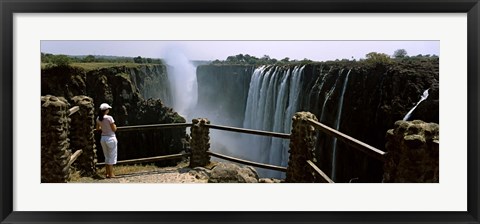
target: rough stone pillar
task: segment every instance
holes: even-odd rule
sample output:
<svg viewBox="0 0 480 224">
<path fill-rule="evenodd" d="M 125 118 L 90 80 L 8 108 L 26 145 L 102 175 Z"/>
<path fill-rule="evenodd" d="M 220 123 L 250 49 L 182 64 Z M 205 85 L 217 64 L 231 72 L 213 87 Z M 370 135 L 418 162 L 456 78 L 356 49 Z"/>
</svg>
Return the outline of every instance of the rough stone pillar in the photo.
<svg viewBox="0 0 480 224">
<path fill-rule="evenodd" d="M 96 172 L 96 167 L 97 159 L 95 141 L 94 137 L 95 121 L 95 110 L 92 98 L 85 96 L 76 96 L 72 98 L 73 106 L 79 106 L 79 111 L 71 116 L 70 144 L 72 151 L 83 150 L 82 154 L 77 159 L 73 164 L 81 173 L 82 176 L 93 176 Z"/>
<path fill-rule="evenodd" d="M 209 128 L 203 125 L 211 123 L 206 119 L 199 118 L 192 120 L 193 125 L 191 128 L 191 135 L 190 144 L 191 150 L 190 163 L 190 167 L 200 167 L 208 165 L 210 162 L 210 157 L 207 153 L 210 147 Z"/>
<path fill-rule="evenodd" d="M 439 125 L 435 123 L 428 123 L 418 120 L 412 121 L 399 121 L 395 122 L 394 129 L 387 130 L 386 139 L 387 140 L 386 147 L 387 152 L 384 168 L 383 182 L 406 183 L 412 183 L 439 182 Z"/>
<path fill-rule="evenodd" d="M 311 119 L 317 121 L 315 115 L 309 112 L 297 112 L 292 119 L 292 127 L 290 139 L 290 148 L 289 153 L 290 153 L 285 182 L 296 183 L 301 183 L 314 182 L 315 178 L 314 172 L 306 160 L 311 160 L 312 162 L 316 162 L 315 155 L 315 147 L 316 137 L 315 128 L 306 119 Z"/>
<path fill-rule="evenodd" d="M 68 116 L 69 103 L 64 98 L 49 95 L 41 97 L 41 183 L 63 183 L 68 181 L 70 177 L 70 168 L 68 164 L 72 152 L 69 149 L 69 138 L 68 140 L 70 118 Z"/>
</svg>

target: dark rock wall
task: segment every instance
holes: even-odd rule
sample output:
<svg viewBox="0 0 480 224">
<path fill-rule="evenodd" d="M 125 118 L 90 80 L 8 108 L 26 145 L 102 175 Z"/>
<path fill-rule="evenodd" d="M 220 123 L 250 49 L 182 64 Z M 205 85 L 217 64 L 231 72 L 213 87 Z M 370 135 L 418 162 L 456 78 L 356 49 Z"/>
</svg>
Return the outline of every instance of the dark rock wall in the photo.
<svg viewBox="0 0 480 224">
<path fill-rule="evenodd" d="M 313 112 L 321 121 L 333 128 L 338 114 L 338 104 L 346 74 L 350 72 L 343 100 L 343 109 L 340 119 L 339 130 L 344 133 L 380 149 L 385 151 L 385 134 L 397 120 L 402 120 L 405 115 L 418 101 L 424 90 L 430 89 L 430 96 L 419 105 L 410 119 L 421 119 L 427 122 L 439 123 L 438 94 L 438 60 L 419 61 L 394 61 L 390 64 L 367 64 L 357 63 L 343 64 L 328 63 L 311 66 L 312 73 L 305 73 L 303 94 L 308 101 L 303 101 L 301 110 Z M 370 158 L 337 140 L 336 161 L 336 182 L 348 182 L 353 179 L 360 182 L 381 182 L 383 172 L 383 163 Z M 333 152 L 333 138 L 322 135 L 319 135 L 317 148 L 319 157 L 319 167 L 331 176 Z M 325 98 L 335 85 L 335 88 L 325 102 Z M 322 118 L 322 107 L 325 111 Z"/>
<path fill-rule="evenodd" d="M 86 95 L 87 90 L 86 85 L 86 71 L 80 68 L 74 67 L 54 67 L 41 70 L 41 95 L 43 96 L 50 95 L 61 96 L 67 99 L 80 95 Z"/>
<path fill-rule="evenodd" d="M 168 106 L 172 106 L 172 101 L 171 90 L 168 78 L 166 67 L 158 65 L 156 66 L 142 66 L 139 68 L 129 68 L 130 72 L 129 72 L 132 82 L 140 92 L 144 99 L 148 99 L 150 98 L 157 99 L 161 99 L 163 103 Z"/>
<path fill-rule="evenodd" d="M 167 102 L 170 98 L 168 81 L 164 65 L 139 65 L 135 68 L 129 68 L 124 66 L 104 68 L 86 72 L 83 68 L 73 67 L 57 67 L 42 69 L 41 90 L 41 95 L 49 95 L 64 96 L 68 99 L 78 95 L 84 95 L 92 97 L 95 107 L 95 113 L 98 113 L 98 105 L 105 102 L 112 106 L 110 114 L 114 117 L 117 126 L 165 123 L 181 123 L 186 121 L 170 108 L 166 107 L 162 99 L 150 99 L 146 100 L 144 94 L 153 97 L 165 95 Z M 118 159 L 120 160 L 176 153 L 183 150 L 186 136 L 186 129 L 166 129 L 162 130 L 116 132 L 119 143 Z M 102 151 L 98 149 L 97 153 L 100 163 L 104 159 Z M 97 144 L 97 148 L 101 149 L 101 145 Z M 96 139 L 100 138 L 97 133 Z"/>
</svg>

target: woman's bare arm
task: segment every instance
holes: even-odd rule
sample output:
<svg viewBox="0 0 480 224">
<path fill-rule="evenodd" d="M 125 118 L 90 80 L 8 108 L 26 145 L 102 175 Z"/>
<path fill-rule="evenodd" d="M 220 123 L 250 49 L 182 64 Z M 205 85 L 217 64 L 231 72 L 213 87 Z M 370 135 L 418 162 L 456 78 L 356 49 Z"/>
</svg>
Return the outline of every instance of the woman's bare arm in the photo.
<svg viewBox="0 0 480 224">
<path fill-rule="evenodd" d="M 110 126 L 112 130 L 112 131 L 116 132 L 117 128 L 115 124 L 116 123 L 111 123 Z"/>
</svg>

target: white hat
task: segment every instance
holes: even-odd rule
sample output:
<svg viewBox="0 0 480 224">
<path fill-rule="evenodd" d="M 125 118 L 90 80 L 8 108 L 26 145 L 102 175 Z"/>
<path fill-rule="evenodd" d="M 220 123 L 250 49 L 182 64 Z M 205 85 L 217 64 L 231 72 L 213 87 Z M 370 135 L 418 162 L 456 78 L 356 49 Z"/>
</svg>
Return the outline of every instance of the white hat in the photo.
<svg viewBox="0 0 480 224">
<path fill-rule="evenodd" d="M 100 106 L 100 110 L 106 110 L 112 108 L 111 106 L 106 103 L 102 103 Z"/>
</svg>

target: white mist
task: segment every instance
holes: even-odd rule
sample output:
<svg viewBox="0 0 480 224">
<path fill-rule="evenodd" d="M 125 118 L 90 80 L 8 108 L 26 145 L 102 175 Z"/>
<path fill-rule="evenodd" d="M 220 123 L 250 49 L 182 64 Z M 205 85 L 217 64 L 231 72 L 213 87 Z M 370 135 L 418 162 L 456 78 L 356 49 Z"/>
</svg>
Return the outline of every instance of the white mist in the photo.
<svg viewBox="0 0 480 224">
<path fill-rule="evenodd" d="M 198 96 L 197 87 L 196 68 L 182 52 L 173 48 L 169 48 L 164 56 L 167 66 L 167 71 L 172 93 L 172 106 L 174 110 L 184 117 L 188 121 L 192 119 L 192 110 L 196 105 Z"/>
</svg>

